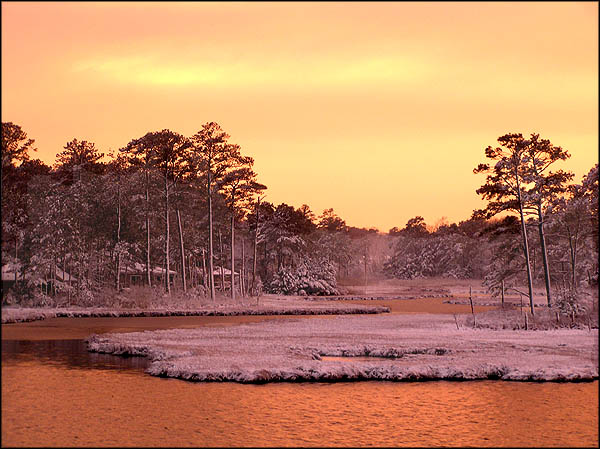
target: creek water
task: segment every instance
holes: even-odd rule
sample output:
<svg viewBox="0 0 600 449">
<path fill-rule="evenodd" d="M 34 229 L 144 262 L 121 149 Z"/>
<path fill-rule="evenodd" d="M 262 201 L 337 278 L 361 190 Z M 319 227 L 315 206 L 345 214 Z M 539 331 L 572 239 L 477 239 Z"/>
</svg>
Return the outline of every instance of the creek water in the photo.
<svg viewBox="0 0 600 449">
<path fill-rule="evenodd" d="M 390 446 L 598 446 L 598 382 L 580 383 L 535 383 L 494 381 L 397 383 L 393 382 L 316 383 L 245 385 L 231 383 L 196 383 L 152 377 L 143 372 L 148 361 L 139 357 L 121 357 L 87 352 L 82 339 L 70 340 L 2 340 L 2 446 Z"/>
</svg>

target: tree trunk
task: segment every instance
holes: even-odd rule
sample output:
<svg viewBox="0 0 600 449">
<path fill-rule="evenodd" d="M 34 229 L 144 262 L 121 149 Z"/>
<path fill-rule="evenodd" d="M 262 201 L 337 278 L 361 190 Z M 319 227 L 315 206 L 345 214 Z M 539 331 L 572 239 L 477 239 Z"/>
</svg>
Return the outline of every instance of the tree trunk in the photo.
<svg viewBox="0 0 600 449">
<path fill-rule="evenodd" d="M 171 291 L 170 286 L 170 269 L 169 246 L 170 233 L 169 222 L 169 196 L 168 175 L 168 171 L 169 170 L 165 169 L 165 288 L 168 295 L 170 295 Z"/>
<path fill-rule="evenodd" d="M 116 279 L 116 289 L 119 293 L 121 289 L 120 281 L 121 259 L 120 243 L 121 221 L 121 210 L 120 199 L 121 197 L 120 184 L 119 182 L 118 187 L 117 217 L 118 222 L 117 223 L 117 256 Z"/>
<path fill-rule="evenodd" d="M 576 274 L 577 250 L 577 240 L 578 234 L 576 233 L 575 235 L 573 247 L 572 264 L 572 281 L 573 289 L 577 290 L 578 282 Z"/>
<path fill-rule="evenodd" d="M 210 285 L 210 296 L 213 303 L 215 300 L 214 276 L 213 257 L 214 252 L 213 249 L 213 227 L 212 206 L 211 183 L 211 173 L 209 168 L 208 173 L 207 189 L 208 197 L 209 223 L 209 270 L 208 277 Z"/>
<path fill-rule="evenodd" d="M 18 267 L 17 263 L 18 259 L 18 239 L 19 238 L 15 237 L 15 261 L 14 270 L 15 268 L 14 278 L 15 286 L 16 286 L 18 274 Z"/>
<path fill-rule="evenodd" d="M 96 281 L 97 285 L 100 286 L 100 263 L 101 263 L 99 255 L 99 246 L 98 244 L 94 251 L 96 255 L 95 257 L 96 261 L 95 278 L 92 280 Z"/>
<path fill-rule="evenodd" d="M 279 243 L 277 243 L 277 269 L 278 273 L 281 269 L 282 265 L 282 257 L 283 257 L 281 253 L 281 244 Z"/>
<path fill-rule="evenodd" d="M 532 315 L 534 314 L 533 295 L 533 291 L 531 271 L 529 255 L 529 250 L 525 219 L 524 218 L 523 207 L 521 195 L 519 175 L 517 166 L 515 166 L 515 171 L 517 187 L 517 197 L 518 201 L 522 235 L 523 243 L 523 247 L 526 265 L 528 284 L 528 288 L 530 303 L 530 307 Z"/>
<path fill-rule="evenodd" d="M 531 255 L 532 269 L 532 279 L 535 279 L 537 271 L 536 266 L 536 256 L 535 245 L 533 245 L 534 248 Z"/>
<path fill-rule="evenodd" d="M 571 234 L 570 228 L 567 226 L 567 233 L 569 245 L 569 252 L 571 268 L 571 284 L 573 289 L 575 285 L 575 264 L 574 255 L 573 238 Z"/>
<path fill-rule="evenodd" d="M 220 228 L 219 230 L 219 244 L 220 258 L 221 290 L 222 294 L 224 294 L 225 288 L 225 283 L 224 264 L 225 264 L 223 248 L 222 239 L 222 234 Z"/>
<path fill-rule="evenodd" d="M 72 278 L 72 274 L 73 270 L 72 265 L 72 255 L 69 259 L 70 264 L 69 265 L 69 276 L 68 287 L 69 285 L 68 292 L 68 304 L 70 307 L 71 303 L 71 294 Z M 71 254 L 72 252 L 72 247 L 71 249 Z"/>
<path fill-rule="evenodd" d="M 203 273 L 203 283 L 205 288 L 208 288 L 208 280 L 211 279 L 212 281 L 212 278 L 209 278 L 207 273 L 206 264 L 205 251 L 203 247 L 202 251 L 202 255 Z"/>
<path fill-rule="evenodd" d="M 240 284 L 240 292 L 242 297 L 246 296 L 246 290 L 245 267 L 245 239 L 242 235 L 241 242 L 241 261 Z"/>
<path fill-rule="evenodd" d="M 65 289 L 66 275 L 66 252 L 63 256 L 62 263 L 63 261 L 63 267 L 62 271 L 63 271 L 62 279 L 63 285 L 63 289 Z"/>
<path fill-rule="evenodd" d="M 150 249 L 150 228 L 149 205 L 149 174 L 147 170 L 146 171 L 145 199 L 146 201 L 146 268 L 147 284 L 150 288 L 152 286 L 151 277 L 151 272 Z"/>
<path fill-rule="evenodd" d="M 231 227 L 231 297 L 235 302 L 235 211 L 232 206 Z M 232 200 L 233 203 L 233 197 Z"/>
<path fill-rule="evenodd" d="M 266 280 L 268 277 L 268 262 L 269 264 L 268 257 L 267 242 L 265 239 L 264 246 L 264 251 L 263 270 L 263 280 Z"/>
<path fill-rule="evenodd" d="M 178 206 L 176 210 L 178 225 L 178 231 L 180 246 L 181 267 L 182 279 L 182 283 L 183 291 L 185 292 L 187 291 L 186 276 L 185 258 L 184 245 L 184 240 L 182 229 L 182 224 L 180 211 Z"/>
<path fill-rule="evenodd" d="M 257 240 L 259 221 L 259 212 L 260 198 L 261 197 L 257 198 L 256 215 L 256 221 L 254 237 L 253 252 L 253 262 L 252 279 L 251 292 L 254 292 L 256 288 L 256 280 L 257 258 Z"/>
<path fill-rule="evenodd" d="M 538 229 L 540 241 L 542 257 L 544 271 L 545 281 L 545 285 L 547 297 L 547 304 L 549 308 L 551 305 L 551 299 L 550 276 L 545 240 L 545 236 L 543 226 L 543 219 L 542 212 L 541 203 L 538 203 L 537 209 L 538 215 Z"/>
<path fill-rule="evenodd" d="M 367 266 L 368 248 L 366 242 L 365 243 L 364 263 L 364 269 L 365 295 L 367 294 L 368 276 L 367 270 Z"/>
<path fill-rule="evenodd" d="M 188 285 L 191 289 L 195 288 L 196 284 L 195 275 L 194 276 L 195 272 L 196 261 L 192 254 L 188 254 L 187 268 L 188 270 Z"/>
<path fill-rule="evenodd" d="M 574 234 L 571 231 L 570 227 L 566 225 L 569 241 L 570 254 L 571 266 L 571 271 L 572 285 L 574 289 L 577 287 L 576 268 L 577 243 L 579 232 L 579 222 L 578 220 L 576 230 Z"/>
<path fill-rule="evenodd" d="M 190 287 L 194 289 L 194 285 L 193 266 L 194 261 L 192 255 L 193 254 L 189 254 L 188 257 L 188 263 L 189 277 Z"/>
<path fill-rule="evenodd" d="M 56 296 L 56 256 L 53 257 L 52 270 L 52 295 L 53 297 Z"/>
<path fill-rule="evenodd" d="M 92 244 L 90 243 L 87 249 L 87 272 L 86 277 L 90 286 L 91 286 L 93 282 L 92 271 L 92 255 L 91 257 L 92 251 Z"/>
<path fill-rule="evenodd" d="M 77 300 L 79 300 L 81 296 L 81 290 L 82 276 L 82 272 L 81 261 L 80 258 L 77 262 L 78 270 L 77 289 Z"/>
</svg>

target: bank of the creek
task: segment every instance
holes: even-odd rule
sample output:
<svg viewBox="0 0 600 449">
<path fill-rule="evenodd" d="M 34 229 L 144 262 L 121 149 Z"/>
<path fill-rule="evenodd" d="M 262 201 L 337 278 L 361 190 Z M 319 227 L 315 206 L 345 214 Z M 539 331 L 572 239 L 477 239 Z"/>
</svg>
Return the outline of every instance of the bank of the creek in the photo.
<svg viewBox="0 0 600 449">
<path fill-rule="evenodd" d="M 86 317 L 76 316 L 53 316 L 56 312 L 52 309 L 45 311 L 27 310 L 23 312 L 15 311 L 13 317 L 3 309 L 3 318 L 12 320 L 1 327 L 2 339 L 21 340 L 77 339 L 83 339 L 92 334 L 101 334 L 111 332 L 129 332 L 177 328 L 192 328 L 202 326 L 215 326 L 257 322 L 274 319 L 303 318 L 331 318 L 337 310 L 331 306 L 323 308 L 327 313 L 308 315 L 286 315 L 281 313 L 284 309 L 279 308 L 279 313 L 275 315 L 268 314 L 269 308 L 261 307 L 252 315 L 232 314 L 214 315 L 177 315 L 175 311 L 168 315 L 165 311 L 161 317 L 157 311 L 146 311 L 146 316 L 131 316 L 132 311 L 123 311 L 119 312 L 104 310 L 99 311 L 89 310 L 80 311 Z M 359 312 L 369 308 L 369 312 L 411 314 L 419 313 L 438 314 L 466 314 L 471 312 L 470 306 L 445 303 L 445 298 L 420 298 L 412 300 L 393 299 L 371 300 L 367 302 L 359 300 L 350 300 L 338 301 L 337 313 L 349 310 Z M 497 308 L 488 306 L 478 306 L 474 312 L 479 313 Z M 103 314 L 109 316 L 94 316 L 94 314 Z M 122 317 L 117 316 L 117 313 L 124 313 Z M 296 311 L 303 308 L 295 306 Z M 273 308 L 273 300 L 269 305 Z M 311 307 L 315 310 L 311 300 Z"/>
<path fill-rule="evenodd" d="M 60 318 L 49 318 L 27 322 L 2 325 L 2 340 L 57 340 L 84 339 L 92 334 L 101 334 L 115 332 L 134 332 L 176 328 L 181 329 L 187 329 L 205 326 L 230 326 L 239 324 L 264 321 L 279 318 L 274 315 L 256 316 L 179 316 L 157 317 L 116 317 Z M 326 314 L 311 317 L 317 319 L 329 317 Z M 311 316 L 298 316 L 305 319 Z"/>
<path fill-rule="evenodd" d="M 290 317 L 274 316 L 227 316 L 219 317 L 56 318 L 2 326 L 2 446 L 157 446 L 168 447 L 197 446 L 500 446 L 598 446 L 598 381 L 580 383 L 480 381 L 452 382 L 443 381 L 429 382 L 275 383 L 256 385 L 233 383 L 196 383 L 150 376 L 144 372 L 151 364 L 145 357 L 123 357 L 87 351 L 83 339 L 91 334 L 128 333 L 173 329 L 190 330 L 224 330 L 271 323 L 336 320 L 335 316 Z M 404 313 L 416 319 L 420 318 L 417 302 L 403 302 L 405 309 L 397 301 L 391 315 Z M 464 313 L 462 309 L 448 309 L 443 320 L 453 320 L 452 313 Z M 426 307 L 441 299 L 428 299 Z M 339 365 L 349 363 L 338 359 Z"/>
</svg>

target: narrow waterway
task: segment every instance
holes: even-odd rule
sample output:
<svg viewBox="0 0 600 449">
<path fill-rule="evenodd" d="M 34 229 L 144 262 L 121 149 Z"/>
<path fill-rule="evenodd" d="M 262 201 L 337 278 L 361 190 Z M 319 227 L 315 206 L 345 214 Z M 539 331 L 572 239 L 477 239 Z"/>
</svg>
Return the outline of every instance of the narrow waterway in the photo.
<svg viewBox="0 0 600 449">
<path fill-rule="evenodd" d="M 398 383 L 391 382 L 315 383 L 248 385 L 229 383 L 196 383 L 152 377 L 143 372 L 147 362 L 144 358 L 132 357 L 126 358 L 87 352 L 81 339 L 60 340 L 60 323 L 48 321 L 45 332 L 54 332 L 54 340 L 2 340 L 2 446 L 404 446 L 598 446 L 598 383 L 531 383 L 494 381 Z M 68 334 L 75 329 L 108 324 L 95 319 L 70 319 Z M 118 329 L 136 328 L 142 324 L 134 319 L 111 319 Z M 182 326 L 211 325 L 185 321 Z M 33 323 L 18 324 L 27 332 Z M 239 316 L 232 321 L 218 324 L 237 324 Z M 161 328 L 161 320 L 154 320 L 150 322 Z"/>
</svg>

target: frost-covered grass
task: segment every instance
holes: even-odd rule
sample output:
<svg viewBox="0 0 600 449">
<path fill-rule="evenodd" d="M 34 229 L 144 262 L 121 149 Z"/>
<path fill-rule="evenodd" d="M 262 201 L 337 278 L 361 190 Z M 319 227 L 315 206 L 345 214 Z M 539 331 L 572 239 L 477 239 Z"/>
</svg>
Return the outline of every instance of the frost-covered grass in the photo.
<svg viewBox="0 0 600 449">
<path fill-rule="evenodd" d="M 416 278 L 414 279 L 390 279 L 380 280 L 376 283 L 365 286 L 358 284 L 350 285 L 345 283 L 342 288 L 347 296 L 355 295 L 365 299 L 369 297 L 373 299 L 407 299 L 430 298 L 448 298 L 447 302 L 453 304 L 470 304 L 469 297 L 470 291 L 475 306 L 479 305 L 496 306 L 500 305 L 501 301 L 500 297 L 492 297 L 481 279 L 428 278 Z M 544 286 L 534 287 L 534 302 L 536 307 L 547 305 Z M 515 290 L 507 288 L 504 301 L 508 304 L 520 305 L 521 296 Z M 523 301 L 526 306 L 529 300 L 523 296 Z M 521 287 L 524 292 L 527 287 Z"/>
<path fill-rule="evenodd" d="M 316 302 L 294 297 L 286 297 L 274 295 L 264 295 L 259 301 L 246 299 L 235 301 L 223 298 L 214 303 L 204 301 L 182 307 L 174 305 L 146 308 L 69 307 L 53 308 L 34 308 L 2 307 L 2 324 L 32 321 L 56 317 L 150 317 L 173 316 L 227 316 L 250 315 L 313 315 L 386 313 L 390 311 L 389 307 L 347 304 L 333 304 L 325 302 Z"/>
<path fill-rule="evenodd" d="M 55 317 L 56 309 L 43 308 L 45 309 L 35 308 L 7 307 L 2 307 L 1 316 L 1 323 L 3 324 L 23 322 L 35 321 Z"/>
<path fill-rule="evenodd" d="M 481 280 L 476 280 L 472 281 L 441 278 L 421 278 L 417 279 L 406 280 L 396 279 L 386 279 L 380 280 L 370 283 L 366 286 L 360 283 L 344 284 L 339 288 L 347 295 L 374 296 L 407 296 L 424 297 L 424 295 L 446 295 L 451 293 L 451 288 L 455 286 L 463 287 L 468 286 L 470 281 L 474 285 L 481 286 Z"/>
<path fill-rule="evenodd" d="M 147 356 L 153 361 L 147 371 L 151 375 L 198 381 L 231 381 L 249 383 L 284 381 L 397 380 L 464 380 L 483 379 L 567 381 L 598 379 L 598 331 L 567 329 L 531 332 L 527 331 L 476 329 L 463 326 L 457 330 L 453 316 L 421 314 L 409 315 L 385 315 L 355 317 L 341 316 L 318 320 L 314 319 L 302 320 L 286 319 L 221 328 L 179 329 L 118 334 L 93 335 L 87 339 L 89 350 L 114 354 Z M 321 360 L 323 356 L 375 357 L 372 362 L 362 360 L 350 361 Z"/>
<path fill-rule="evenodd" d="M 498 306 L 502 303 L 500 298 L 493 298 L 481 280 L 474 279 L 430 278 L 419 278 L 410 280 L 392 279 L 382 280 L 375 284 L 366 286 L 362 285 L 347 285 L 343 287 L 345 294 L 326 298 L 331 300 L 342 299 L 374 299 L 372 300 L 439 298 L 448 298 L 445 302 L 452 304 L 470 305 L 469 297 L 470 293 L 474 306 Z M 536 288 L 534 301 L 536 307 L 543 306 L 547 304 L 543 288 Z M 505 303 L 517 305 L 521 302 L 519 294 L 512 290 L 507 291 L 505 297 Z M 522 301 L 527 302 L 526 298 Z"/>
<path fill-rule="evenodd" d="M 535 308 L 535 314 L 532 316 L 529 312 L 529 307 L 524 307 L 522 312 L 519 308 L 506 307 L 505 309 L 499 309 L 477 313 L 474 324 L 472 316 L 467 315 L 463 318 L 467 326 L 475 326 L 480 328 L 499 329 L 511 329 L 518 330 L 522 329 L 535 330 L 544 330 L 560 328 L 594 329 L 598 329 L 598 310 L 594 310 L 587 312 L 571 315 L 563 313 L 557 313 L 555 308 L 549 309 L 546 307 Z"/>
</svg>

